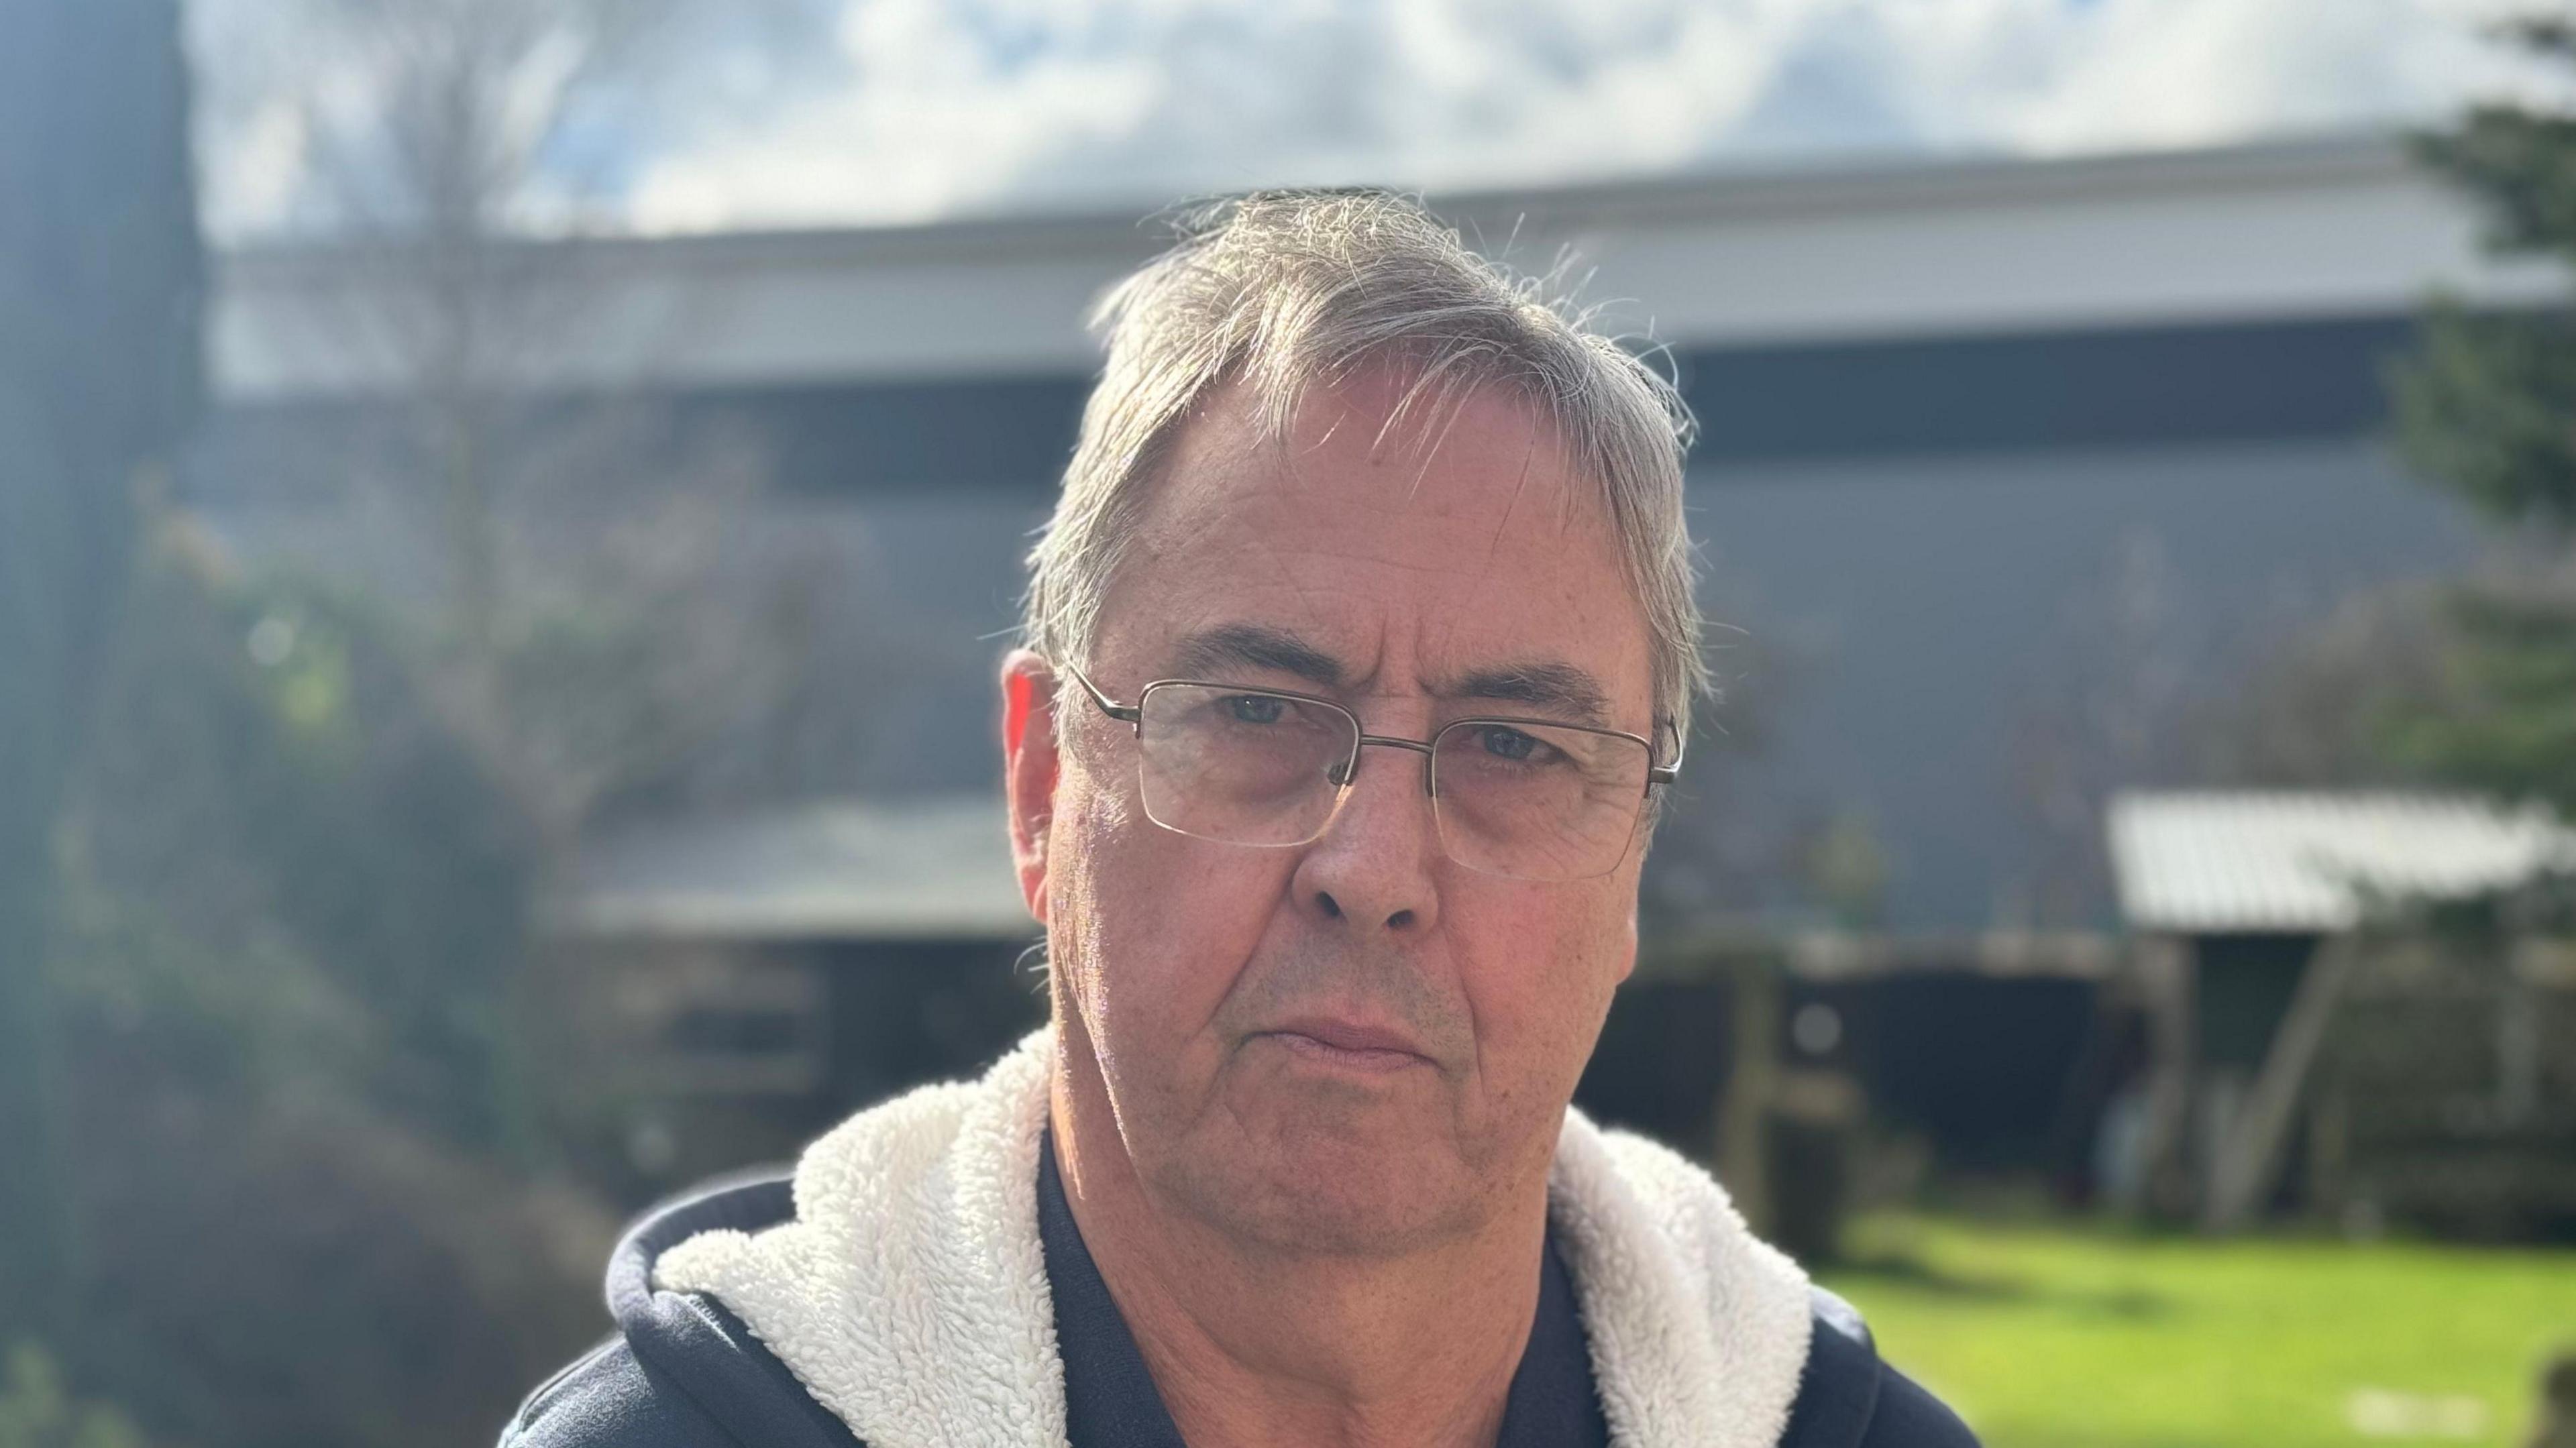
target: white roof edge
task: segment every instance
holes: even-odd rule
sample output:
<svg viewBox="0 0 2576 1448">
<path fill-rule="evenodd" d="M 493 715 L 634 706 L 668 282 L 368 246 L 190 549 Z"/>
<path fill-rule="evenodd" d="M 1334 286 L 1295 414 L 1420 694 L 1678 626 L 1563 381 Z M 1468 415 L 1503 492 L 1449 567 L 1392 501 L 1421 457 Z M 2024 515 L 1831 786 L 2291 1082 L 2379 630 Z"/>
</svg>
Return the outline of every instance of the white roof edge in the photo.
<svg viewBox="0 0 2576 1448">
<path fill-rule="evenodd" d="M 1924 207 L 2179 190 L 2313 184 L 2362 178 L 2399 179 L 2418 172 L 2395 131 L 2365 130 L 2214 146 L 2043 156 L 1984 153 L 1865 157 L 1836 161 L 1733 166 L 1545 186 L 1430 191 L 1425 198 L 1436 213 L 1459 222 L 1517 213 L 1603 220 L 1653 217 L 1660 220 Z M 598 264 L 648 256 L 655 265 L 862 263 L 924 254 L 946 260 L 1023 250 L 1052 257 L 1070 248 L 1150 249 L 1159 243 L 1154 221 L 1170 204 L 1141 198 L 1129 203 L 983 214 L 916 223 L 563 235 L 497 243 L 504 250 L 581 255 Z M 339 242 L 252 239 L 218 248 L 217 265 L 232 273 L 305 272 L 364 259 L 367 247 Z"/>
<path fill-rule="evenodd" d="M 2399 791 L 2119 791 L 2107 803 L 2104 830 L 2122 915 L 2131 929 L 2156 933 L 2327 933 L 2363 922 L 2376 895 L 2454 897 L 2505 888 L 2544 869 L 2576 868 L 2576 831 L 2538 805 L 2514 807 L 2466 794 Z"/>
<path fill-rule="evenodd" d="M 1434 209 L 1523 269 L 1576 257 L 1604 329 L 1690 349 L 2405 315 L 2436 285 L 2504 304 L 2556 295 L 2567 274 L 2552 262 L 2484 255 L 2470 204 L 2413 161 L 2395 133 L 2368 132 L 2212 148 L 2044 158 L 1982 156 L 1720 171 L 1433 196 Z M 530 240 L 502 244 L 504 268 L 542 282 L 560 323 L 529 328 L 496 371 L 535 387 L 730 387 L 1090 374 L 1100 356 L 1082 321 L 1101 291 L 1159 247 L 1161 233 L 1127 208 L 850 229 Z M 310 244 L 242 247 L 219 257 L 211 347 L 220 394 L 240 400 L 348 396 L 401 388 L 411 332 L 400 272 L 380 248 Z"/>
</svg>

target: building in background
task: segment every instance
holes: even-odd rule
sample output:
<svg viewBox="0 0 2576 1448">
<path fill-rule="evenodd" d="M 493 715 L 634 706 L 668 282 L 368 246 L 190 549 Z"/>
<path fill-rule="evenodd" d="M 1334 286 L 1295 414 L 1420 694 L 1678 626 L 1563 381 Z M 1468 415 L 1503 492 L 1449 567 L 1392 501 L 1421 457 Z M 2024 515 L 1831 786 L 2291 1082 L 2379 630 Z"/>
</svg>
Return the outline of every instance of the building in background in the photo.
<svg viewBox="0 0 2576 1448">
<path fill-rule="evenodd" d="M 1656 940 L 1788 940 L 1804 1001 L 1838 1013 L 1781 1048 L 1850 1061 L 1884 1107 L 1960 1150 L 2087 1151 L 2086 1077 L 2124 1049 L 2099 999 L 2117 921 L 2099 810 L 2114 788 L 2169 781 L 2177 733 L 2278 641 L 2357 588 L 2456 569 L 2473 546 L 2467 523 L 2386 456 L 2380 368 L 2433 285 L 2503 305 L 2541 297 L 2552 278 L 2481 258 L 2472 217 L 2382 136 L 2075 160 L 1955 160 L 1862 170 L 1714 174 L 1434 200 L 1435 209 L 1525 272 L 1568 267 L 1608 326 L 1666 350 L 1701 427 L 1688 478 L 1727 699 L 1698 747 L 1647 881 Z M 782 877 L 826 859 L 768 852 L 836 809 L 874 821 L 938 819 L 921 894 L 982 901 L 1007 873 L 998 803 L 984 828 L 953 823 L 997 795 L 992 680 L 1030 531 L 1046 514 L 1096 362 L 1083 317 L 1099 290 L 1159 248 L 1158 228 L 1126 213 L 1003 217 L 889 229 L 524 244 L 510 259 L 558 308 L 513 361 L 510 384 L 534 396 L 630 396 L 675 434 L 748 438 L 767 483 L 736 568 L 820 545 L 857 567 L 841 612 L 872 630 L 869 722 L 814 770 L 738 807 L 626 821 L 560 919 L 594 949 L 689 937 L 817 972 L 893 945 L 1007 960 L 1022 947 L 998 904 L 936 918 L 841 902 L 779 937 L 773 912 L 800 887 L 738 873 L 742 860 L 778 858 Z M 243 550 L 370 562 L 390 587 L 419 572 L 421 550 L 381 534 L 318 435 L 348 435 L 398 380 L 400 339 L 348 320 L 383 313 L 383 276 L 363 251 L 278 247 L 223 258 L 214 329 L 219 412 L 186 483 L 191 501 Z M 1681 1136 L 1701 1129 L 1722 1052 L 1710 1048 L 1705 1082 L 1600 1082 Z M 631 867 L 690 900 L 690 924 L 611 908 Z M 744 1017 L 797 1009 L 800 987 L 748 997 Z M 1868 1030 L 1933 1010 L 1956 1032 Z M 705 861 L 702 884 L 674 883 L 673 862 Z"/>
</svg>

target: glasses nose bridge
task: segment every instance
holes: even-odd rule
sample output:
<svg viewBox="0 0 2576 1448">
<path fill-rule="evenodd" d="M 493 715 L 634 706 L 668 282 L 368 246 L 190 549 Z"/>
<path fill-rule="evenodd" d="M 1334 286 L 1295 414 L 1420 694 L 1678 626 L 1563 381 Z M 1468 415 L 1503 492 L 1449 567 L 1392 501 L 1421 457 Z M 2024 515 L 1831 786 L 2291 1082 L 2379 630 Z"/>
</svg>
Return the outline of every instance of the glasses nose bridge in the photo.
<svg viewBox="0 0 2576 1448">
<path fill-rule="evenodd" d="M 1425 796 L 1436 797 L 1436 785 L 1431 766 L 1435 746 L 1433 741 L 1358 732 L 1350 761 L 1342 778 L 1337 781 L 1338 790 L 1346 792 L 1354 781 L 1366 747 L 1377 746 L 1409 750 L 1420 754 L 1423 759 L 1422 777 Z"/>
</svg>

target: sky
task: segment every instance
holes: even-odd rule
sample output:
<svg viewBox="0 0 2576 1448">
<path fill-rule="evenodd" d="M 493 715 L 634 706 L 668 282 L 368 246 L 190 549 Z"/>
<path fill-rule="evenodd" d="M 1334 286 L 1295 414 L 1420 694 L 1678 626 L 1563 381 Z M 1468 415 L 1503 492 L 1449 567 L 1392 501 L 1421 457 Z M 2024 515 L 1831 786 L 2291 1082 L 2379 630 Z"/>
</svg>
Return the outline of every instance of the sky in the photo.
<svg viewBox="0 0 2576 1448">
<path fill-rule="evenodd" d="M 892 223 L 1033 210 L 1138 207 L 1248 185 L 1371 182 L 1437 191 L 1734 168 L 1821 166 L 1968 154 L 2047 155 L 2209 145 L 2429 122 L 2474 97 L 2532 86 L 2531 73 L 2480 33 L 2503 0 L 1163 0 L 733 0 L 697 11 L 671 0 L 682 19 L 657 44 L 568 83 L 577 43 L 535 37 L 510 92 L 541 136 L 515 214 L 537 229 L 576 224 L 649 232 Z M 295 0 L 189 0 L 200 77 L 202 170 L 210 227 L 233 239 L 321 224 L 319 136 L 369 114 L 381 68 L 313 16 L 363 13 L 367 3 L 492 11 L 530 0 Z"/>
</svg>

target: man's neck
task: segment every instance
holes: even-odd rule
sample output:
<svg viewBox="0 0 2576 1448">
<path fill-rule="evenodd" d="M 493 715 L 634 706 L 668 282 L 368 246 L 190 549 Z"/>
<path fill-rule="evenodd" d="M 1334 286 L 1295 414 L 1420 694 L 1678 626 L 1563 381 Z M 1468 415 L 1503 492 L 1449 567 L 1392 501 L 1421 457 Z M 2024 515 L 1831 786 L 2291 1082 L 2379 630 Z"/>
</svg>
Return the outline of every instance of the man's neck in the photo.
<svg viewBox="0 0 2576 1448">
<path fill-rule="evenodd" d="M 1195 1216 L 1158 1210 L 1124 1152 L 1096 1075 L 1059 1068 L 1051 1099 L 1054 1150 L 1074 1221 L 1177 1427 L 1193 1448 L 1264 1448 L 1268 1445 L 1427 1445 L 1431 1448 L 1491 1448 L 1537 1307 L 1545 1230 L 1544 1182 L 1536 1184 L 1527 1208 L 1430 1250 L 1398 1257 L 1287 1256 L 1238 1244 Z"/>
</svg>

